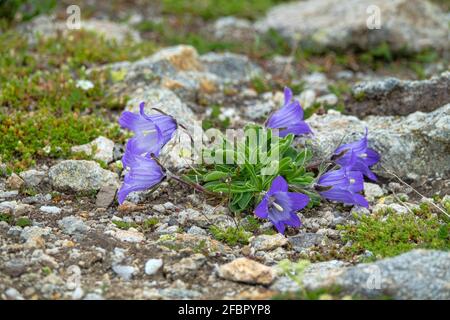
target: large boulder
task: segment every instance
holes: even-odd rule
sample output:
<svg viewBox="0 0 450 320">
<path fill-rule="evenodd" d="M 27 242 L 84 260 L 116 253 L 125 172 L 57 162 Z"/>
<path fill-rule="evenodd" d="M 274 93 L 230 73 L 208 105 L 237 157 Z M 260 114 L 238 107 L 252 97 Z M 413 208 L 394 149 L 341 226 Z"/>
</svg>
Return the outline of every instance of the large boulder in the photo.
<svg viewBox="0 0 450 320">
<path fill-rule="evenodd" d="M 293 41 L 301 41 L 303 45 L 309 45 L 315 48 L 319 47 L 323 48 L 344 49 L 356 47 L 364 50 L 375 47 L 383 43 L 388 43 L 393 50 L 402 50 L 406 48 L 413 51 L 419 51 L 426 48 L 445 50 L 449 48 L 449 33 L 448 18 L 436 5 L 424 0 L 308 0 L 279 5 L 270 10 L 265 18 L 258 22 L 255 26 L 262 31 L 266 31 L 272 28 Z M 380 29 L 368 28 L 372 20 L 371 16 L 375 13 L 374 9 L 379 11 L 381 24 Z"/>
<path fill-rule="evenodd" d="M 398 256 L 381 260 L 373 263 L 361 264 L 351 267 L 347 267 L 338 263 L 326 262 L 311 265 L 305 272 L 303 279 L 303 286 L 309 290 L 316 290 L 322 288 L 338 287 L 342 292 L 361 297 L 374 298 L 386 296 L 396 299 L 440 299 L 445 300 L 450 299 L 449 285 L 450 281 L 450 253 L 436 250 L 414 250 Z M 300 289 L 296 283 L 283 277 L 272 285 L 272 289 L 279 291 L 295 291 Z"/>
<path fill-rule="evenodd" d="M 407 115 L 416 111 L 430 112 L 450 102 L 450 72 L 447 71 L 438 76 L 432 77 L 431 79 L 416 81 L 400 80 L 396 78 L 389 78 L 377 81 L 369 81 L 358 83 L 352 88 L 353 96 L 358 98 L 350 104 L 349 110 L 361 117 L 374 114 L 379 115 Z"/>
<path fill-rule="evenodd" d="M 228 53 L 208 53 L 200 57 L 194 47 L 186 45 L 177 46 L 164 48 L 150 56 L 134 62 L 120 62 L 101 67 L 100 69 L 110 69 L 116 76 L 118 91 L 128 94 L 139 88 L 151 86 L 172 90 L 184 101 L 191 104 L 200 101 L 207 101 L 209 97 L 221 92 L 224 86 L 241 84 L 246 83 L 256 76 L 262 74 L 261 69 L 253 63 L 246 56 Z"/>
<path fill-rule="evenodd" d="M 303 141 L 304 138 L 299 138 L 299 143 L 307 143 L 313 150 L 315 155 L 320 159 L 328 156 L 342 143 L 353 141 L 361 138 L 367 127 L 369 131 L 369 145 L 381 154 L 381 162 L 384 167 L 400 176 L 405 177 L 415 175 L 448 178 L 450 174 L 450 103 L 430 113 L 416 112 L 405 117 L 383 116 L 385 117 L 369 116 L 365 120 L 361 120 L 354 116 L 343 115 L 333 110 L 324 115 L 313 115 L 308 121 L 315 135 L 309 141 Z M 375 170 L 380 176 L 393 177 L 384 170 Z"/>
<path fill-rule="evenodd" d="M 118 178 L 117 174 L 102 168 L 100 166 L 97 162 L 93 161 L 79 160 L 65 160 L 51 167 L 49 171 L 50 182 L 54 188 L 60 191 L 85 192 L 98 191 L 102 186 L 111 184 L 118 185 Z"/>
</svg>

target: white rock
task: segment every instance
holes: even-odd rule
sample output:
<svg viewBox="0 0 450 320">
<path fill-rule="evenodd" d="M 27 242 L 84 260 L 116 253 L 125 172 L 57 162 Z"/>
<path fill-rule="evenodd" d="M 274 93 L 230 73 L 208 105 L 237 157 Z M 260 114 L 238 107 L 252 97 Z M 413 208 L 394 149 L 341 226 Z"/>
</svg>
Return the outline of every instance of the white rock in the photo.
<svg viewBox="0 0 450 320">
<path fill-rule="evenodd" d="M 62 209 L 59 208 L 54 206 L 42 206 L 41 208 L 40 206 L 40 211 L 45 213 L 52 214 L 57 214 L 61 213 Z"/>
<path fill-rule="evenodd" d="M 113 161 L 114 142 L 107 138 L 102 136 L 100 136 L 88 144 L 77 146 L 73 146 L 71 149 L 72 152 L 75 153 L 81 152 L 93 157 L 93 159 L 102 161 L 106 163 L 109 163 Z"/>
<path fill-rule="evenodd" d="M 372 201 L 376 198 L 381 197 L 385 194 L 384 193 L 382 189 L 378 184 L 364 182 L 364 193 L 368 201 Z"/>
<path fill-rule="evenodd" d="M 323 105 L 335 106 L 338 102 L 338 97 L 334 94 L 326 94 L 328 95 L 321 96 L 317 98 L 317 102 Z"/>
<path fill-rule="evenodd" d="M 127 230 L 117 230 L 114 235 L 117 239 L 118 239 L 125 242 L 141 242 L 145 240 L 145 235 L 139 232 L 135 229 L 131 228 Z"/>
<path fill-rule="evenodd" d="M 114 265 L 112 268 L 115 273 L 124 280 L 128 281 L 129 280 L 132 278 L 133 274 L 137 272 L 137 270 L 136 268 L 132 266 L 122 265 Z"/>
<path fill-rule="evenodd" d="M 309 108 L 314 104 L 316 97 L 314 90 L 308 89 L 306 90 L 305 90 L 300 94 L 299 101 L 301 105 L 304 109 L 308 109 Z"/>
<path fill-rule="evenodd" d="M 151 275 L 156 274 L 163 264 L 163 260 L 161 259 L 149 259 L 145 264 L 145 272 L 147 275 Z"/>
</svg>

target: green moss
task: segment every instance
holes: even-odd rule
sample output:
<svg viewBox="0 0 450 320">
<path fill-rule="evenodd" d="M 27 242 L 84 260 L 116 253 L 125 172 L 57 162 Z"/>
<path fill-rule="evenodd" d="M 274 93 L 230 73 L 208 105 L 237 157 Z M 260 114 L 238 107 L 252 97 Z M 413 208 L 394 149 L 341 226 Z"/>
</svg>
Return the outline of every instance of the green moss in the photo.
<svg viewBox="0 0 450 320">
<path fill-rule="evenodd" d="M 343 240 L 352 242 L 350 249 L 351 253 L 358 254 L 368 250 L 372 252 L 376 258 L 389 257 L 403 253 L 413 249 L 420 248 L 450 250 L 450 239 L 449 237 L 450 225 L 445 223 L 430 213 L 426 205 L 414 213 L 400 214 L 389 212 L 381 212 L 368 216 L 363 216 L 357 219 L 357 224 L 353 226 L 341 226 L 340 229 L 343 230 Z"/>
<path fill-rule="evenodd" d="M 92 115 L 80 116 L 77 112 L 65 114 L 58 116 L 44 109 L 31 113 L 19 112 L 10 114 L 0 113 L 0 132 L 2 136 L 0 143 L 1 154 L 4 162 L 16 170 L 23 170 L 30 166 L 35 164 L 38 159 L 50 156 L 54 158 L 59 157 L 68 157 L 70 154 L 70 147 L 74 145 L 84 144 L 94 139 L 100 135 L 105 135 L 113 139 L 117 140 L 120 135 L 118 126 L 109 124 L 106 120 L 94 114 Z"/>
<path fill-rule="evenodd" d="M 246 231 L 253 233 L 259 230 L 261 225 L 261 224 L 260 220 L 259 220 L 253 216 L 247 216 L 243 222 L 243 226 Z"/>
<path fill-rule="evenodd" d="M 0 213 L 0 221 L 7 222 L 5 223 L 11 224 L 13 220 L 13 216 L 9 214 L 4 213 Z"/>
<path fill-rule="evenodd" d="M 2 0 L 0 3 L 0 21 L 4 21 L 8 24 L 15 20 L 22 21 L 26 21 L 38 15 L 48 13 L 53 10 L 56 5 L 56 0 L 38 0 L 40 1 L 32 0 Z"/>
<path fill-rule="evenodd" d="M 145 220 L 141 223 L 132 222 L 128 222 L 116 220 L 112 221 L 112 223 L 117 226 L 116 227 L 120 229 L 127 230 L 131 228 L 135 228 L 144 231 L 148 231 L 153 230 L 155 226 L 160 222 L 157 218 L 150 218 Z"/>
<path fill-rule="evenodd" d="M 160 221 L 156 218 L 154 217 L 147 219 L 142 222 L 141 227 L 144 231 L 150 230 L 154 229 L 154 228 L 159 222 Z"/>
<path fill-rule="evenodd" d="M 356 101 L 360 102 L 364 101 L 366 97 L 364 92 L 362 91 L 359 92 L 355 93 L 354 92 L 353 96 Z"/>
<path fill-rule="evenodd" d="M 25 217 L 21 217 L 17 219 L 15 223 L 16 226 L 22 227 L 22 228 L 27 226 L 31 226 L 32 224 L 30 219 Z"/>
<path fill-rule="evenodd" d="M 128 222 L 116 220 L 115 220 L 111 222 L 115 225 L 116 225 L 117 228 L 124 230 L 128 230 L 130 228 L 136 228 L 137 226 L 137 224 L 133 222 L 130 223 Z"/>
<path fill-rule="evenodd" d="M 276 4 L 282 2 L 282 0 L 193 0 L 189 1 L 181 0 L 162 0 L 162 13 L 182 15 L 188 14 L 201 17 L 204 19 L 216 19 L 220 17 L 232 15 L 252 19 L 254 19 L 263 14 L 270 8 Z"/>
<path fill-rule="evenodd" d="M 248 232 L 242 227 L 229 227 L 225 229 L 220 228 L 216 226 L 211 226 L 209 230 L 215 239 L 226 243 L 230 245 L 234 245 L 239 244 L 244 245 L 248 244 L 249 239 L 252 234 Z"/>
<path fill-rule="evenodd" d="M 0 156 L 10 169 L 17 171 L 23 170 L 44 158 L 70 157 L 70 146 L 87 143 L 101 135 L 120 142 L 123 138 L 117 125 L 111 125 L 110 110 L 121 110 L 126 102 L 108 94 L 107 77 L 102 73 L 96 72 L 86 73 L 86 68 L 101 64 L 125 60 L 134 60 L 154 52 L 155 46 L 150 41 L 138 44 L 128 41 L 121 45 L 85 31 L 72 32 L 68 35 L 45 39 L 41 38 L 33 45 L 28 43 L 24 37 L 16 32 L 9 31 L 0 35 L 0 109 L 0 133 L 3 137 L 0 141 Z M 77 79 L 91 81 L 95 87 L 86 91 L 77 87 Z"/>
</svg>

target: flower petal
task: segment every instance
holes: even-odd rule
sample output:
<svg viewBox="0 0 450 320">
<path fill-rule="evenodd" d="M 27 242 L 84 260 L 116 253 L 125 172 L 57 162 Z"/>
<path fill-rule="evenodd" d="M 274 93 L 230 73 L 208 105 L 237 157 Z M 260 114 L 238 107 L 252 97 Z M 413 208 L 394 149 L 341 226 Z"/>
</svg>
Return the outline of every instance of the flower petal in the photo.
<svg viewBox="0 0 450 320">
<path fill-rule="evenodd" d="M 374 150 L 370 148 L 367 148 L 366 153 L 367 157 L 365 158 L 365 162 L 369 167 L 379 162 L 381 157 L 379 153 Z"/>
<path fill-rule="evenodd" d="M 267 196 L 270 196 L 277 192 L 287 192 L 288 190 L 288 184 L 285 179 L 281 176 L 277 176 L 272 182 L 271 186 L 268 192 L 267 191 Z"/>
<path fill-rule="evenodd" d="M 293 96 L 293 92 L 292 91 L 289 87 L 285 87 L 284 90 L 284 103 L 285 105 L 291 102 Z"/>
<path fill-rule="evenodd" d="M 285 224 L 295 228 L 297 228 L 301 226 L 301 222 L 299 217 L 298 217 L 296 213 L 291 213 L 290 219 L 283 222 L 285 223 Z"/>
<path fill-rule="evenodd" d="M 118 198 L 120 205 L 125 200 L 127 195 L 131 192 L 141 190 L 146 190 L 152 187 L 161 181 L 165 176 L 160 166 L 151 158 L 136 154 L 133 154 L 129 151 L 127 151 L 124 156 L 123 162 L 124 160 L 130 168 L 130 171 L 126 173 L 123 184 L 120 189 L 118 194 Z"/>
<path fill-rule="evenodd" d="M 360 206 L 362 206 L 368 208 L 369 206 L 369 204 L 365 198 L 360 194 L 355 193 L 353 196 L 354 198 L 353 204 Z"/>
<path fill-rule="evenodd" d="M 295 135 L 300 135 L 312 133 L 312 131 L 306 122 L 302 121 L 299 121 L 297 124 L 290 126 L 286 129 L 280 131 L 280 137 L 284 137 L 289 134 L 291 133 Z"/>
<path fill-rule="evenodd" d="M 258 217 L 264 219 L 268 218 L 268 213 L 269 215 L 268 208 L 268 200 L 266 196 L 265 196 L 255 209 L 254 212 Z"/>
<path fill-rule="evenodd" d="M 291 210 L 294 211 L 298 211 L 306 207 L 310 200 L 308 196 L 300 193 L 291 192 L 287 192 L 287 195 L 289 199 L 291 206 Z"/>
<path fill-rule="evenodd" d="M 285 224 L 283 222 L 279 221 L 280 222 L 273 222 L 273 224 L 279 233 L 284 234 L 285 230 Z"/>
</svg>

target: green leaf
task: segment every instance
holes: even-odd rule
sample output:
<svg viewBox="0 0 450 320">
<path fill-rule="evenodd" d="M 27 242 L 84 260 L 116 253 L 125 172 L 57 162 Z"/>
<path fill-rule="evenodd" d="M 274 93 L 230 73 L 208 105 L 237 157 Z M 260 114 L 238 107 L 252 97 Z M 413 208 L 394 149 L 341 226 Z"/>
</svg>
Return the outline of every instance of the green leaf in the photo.
<svg viewBox="0 0 450 320">
<path fill-rule="evenodd" d="M 243 210 L 245 210 L 249 204 L 253 197 L 253 194 L 251 193 L 243 193 L 241 198 L 238 203 L 239 207 Z"/>
<path fill-rule="evenodd" d="M 229 173 L 224 172 L 220 171 L 214 171 L 209 173 L 204 177 L 203 181 L 208 182 L 225 178 L 229 176 Z"/>
</svg>

